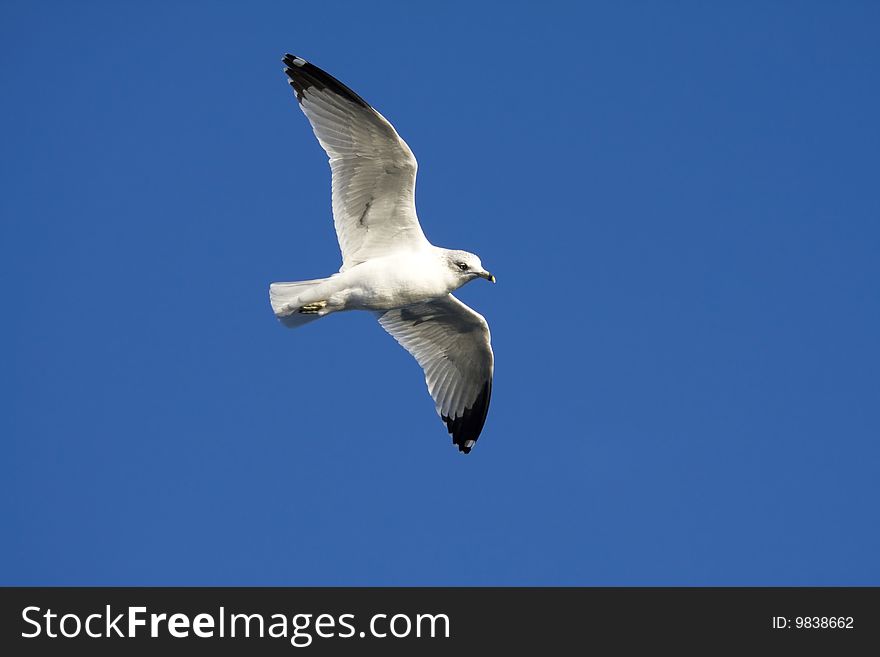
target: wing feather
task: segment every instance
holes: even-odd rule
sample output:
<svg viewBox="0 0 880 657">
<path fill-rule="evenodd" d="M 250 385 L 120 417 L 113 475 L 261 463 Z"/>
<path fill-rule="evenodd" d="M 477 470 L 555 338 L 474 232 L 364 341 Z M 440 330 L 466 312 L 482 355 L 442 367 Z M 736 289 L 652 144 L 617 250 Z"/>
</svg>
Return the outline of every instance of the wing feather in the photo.
<svg viewBox="0 0 880 657">
<path fill-rule="evenodd" d="M 283 58 L 286 73 L 302 110 L 308 119 L 319 142 L 328 155 L 332 174 L 332 202 L 335 227 L 343 260 L 342 271 L 370 258 L 401 250 L 421 248 L 428 244 L 417 218 L 415 207 L 416 160 L 411 150 L 389 122 L 352 90 L 319 68 L 300 58 L 288 54 Z"/>
<path fill-rule="evenodd" d="M 457 446 L 464 453 L 469 453 L 481 433 L 487 414 L 491 395 L 494 361 L 488 326 L 484 318 L 452 295 L 440 299 L 388 311 L 378 317 L 381 326 L 412 354 L 424 371 L 427 385 L 437 410 Z"/>
</svg>

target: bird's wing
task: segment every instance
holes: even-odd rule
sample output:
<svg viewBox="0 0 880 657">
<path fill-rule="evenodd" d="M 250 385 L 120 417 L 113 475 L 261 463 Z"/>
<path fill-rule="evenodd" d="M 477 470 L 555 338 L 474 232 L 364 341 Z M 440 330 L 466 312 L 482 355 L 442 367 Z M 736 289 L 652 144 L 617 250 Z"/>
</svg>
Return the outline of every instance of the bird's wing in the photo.
<svg viewBox="0 0 880 657">
<path fill-rule="evenodd" d="M 285 70 L 300 106 L 310 122 L 318 141 L 328 154 L 332 173 L 332 202 L 335 227 L 343 259 L 343 270 L 371 258 L 395 251 L 423 247 L 427 242 L 416 215 L 414 196 L 417 162 L 411 150 L 387 120 L 353 91 L 319 68 L 300 58 L 287 54 L 283 59 Z"/>
<path fill-rule="evenodd" d="M 487 414 L 491 395 L 494 361 L 488 325 L 485 318 L 451 295 L 439 299 L 388 311 L 379 317 L 380 324 L 390 334 L 415 358 L 424 371 L 427 385 L 437 410 L 461 452 L 468 453 L 481 433 Z"/>
</svg>

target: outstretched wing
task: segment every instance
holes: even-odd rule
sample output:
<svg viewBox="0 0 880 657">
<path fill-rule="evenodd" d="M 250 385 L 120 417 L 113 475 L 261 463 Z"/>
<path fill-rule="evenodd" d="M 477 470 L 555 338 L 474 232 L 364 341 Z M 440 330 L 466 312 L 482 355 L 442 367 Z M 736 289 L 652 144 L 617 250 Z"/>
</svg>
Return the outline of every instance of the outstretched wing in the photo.
<svg viewBox="0 0 880 657">
<path fill-rule="evenodd" d="M 343 259 L 342 271 L 370 258 L 401 250 L 423 247 L 427 242 L 416 215 L 414 196 L 417 165 L 414 155 L 389 122 L 353 91 L 319 68 L 300 58 L 287 54 L 283 59 L 285 70 L 301 108 L 310 122 L 318 141 L 328 154 L 332 173 L 332 202 L 335 227 Z"/>
<path fill-rule="evenodd" d="M 460 451 L 468 454 L 478 438 L 485 423 L 491 395 L 494 361 L 488 325 L 485 318 L 451 295 L 439 299 L 388 311 L 378 317 L 382 327 L 413 355 L 424 371 L 429 391 L 441 416 Z"/>
</svg>

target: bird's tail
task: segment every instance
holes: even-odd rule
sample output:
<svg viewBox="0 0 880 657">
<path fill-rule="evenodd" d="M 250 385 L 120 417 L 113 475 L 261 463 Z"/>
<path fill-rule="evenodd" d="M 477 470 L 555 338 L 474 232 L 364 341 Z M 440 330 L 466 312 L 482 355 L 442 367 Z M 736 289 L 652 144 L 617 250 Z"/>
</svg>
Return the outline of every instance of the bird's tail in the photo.
<svg viewBox="0 0 880 657">
<path fill-rule="evenodd" d="M 329 279 L 315 279 L 304 281 L 271 283 L 270 288 L 270 302 L 277 318 L 288 328 L 296 328 L 324 316 L 327 312 L 321 312 L 326 302 L 321 299 L 319 287 Z"/>
</svg>

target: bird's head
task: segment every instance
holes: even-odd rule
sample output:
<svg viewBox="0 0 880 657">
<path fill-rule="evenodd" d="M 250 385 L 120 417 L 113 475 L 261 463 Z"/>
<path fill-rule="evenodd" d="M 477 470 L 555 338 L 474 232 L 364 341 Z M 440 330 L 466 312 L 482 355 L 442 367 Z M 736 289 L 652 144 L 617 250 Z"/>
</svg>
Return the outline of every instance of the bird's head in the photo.
<svg viewBox="0 0 880 657">
<path fill-rule="evenodd" d="M 466 251 L 456 250 L 447 250 L 445 253 L 445 261 L 458 287 L 468 282 L 477 278 L 483 278 L 494 283 L 496 278 L 483 267 L 479 257 L 472 253 Z"/>
</svg>

